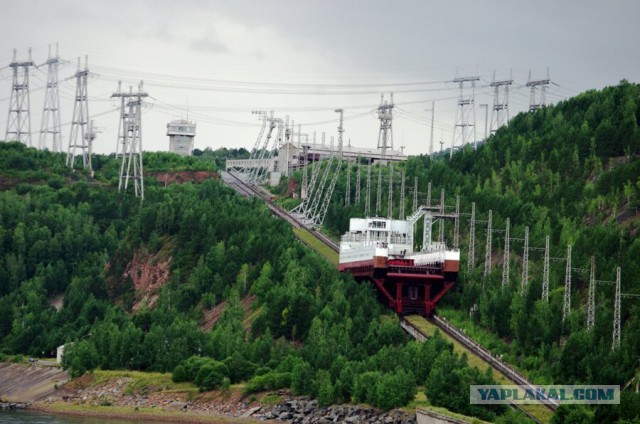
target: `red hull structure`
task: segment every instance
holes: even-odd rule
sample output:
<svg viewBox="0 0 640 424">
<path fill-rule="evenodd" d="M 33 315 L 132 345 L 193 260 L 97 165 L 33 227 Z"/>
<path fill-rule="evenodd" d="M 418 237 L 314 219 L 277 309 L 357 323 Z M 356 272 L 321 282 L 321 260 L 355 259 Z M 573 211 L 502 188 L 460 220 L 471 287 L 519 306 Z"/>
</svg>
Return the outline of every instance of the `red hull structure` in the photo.
<svg viewBox="0 0 640 424">
<path fill-rule="evenodd" d="M 340 272 L 350 272 L 358 281 L 371 281 L 377 289 L 382 303 L 400 315 L 414 313 L 430 316 L 434 311 L 437 303 L 442 297 L 455 283 L 459 269 L 459 252 L 446 250 L 443 245 L 430 245 L 430 249 L 418 252 L 411 252 L 413 243 L 411 225 L 406 221 L 387 220 L 379 218 L 351 219 L 350 232 L 344 235 L 341 242 L 339 268 Z"/>
</svg>

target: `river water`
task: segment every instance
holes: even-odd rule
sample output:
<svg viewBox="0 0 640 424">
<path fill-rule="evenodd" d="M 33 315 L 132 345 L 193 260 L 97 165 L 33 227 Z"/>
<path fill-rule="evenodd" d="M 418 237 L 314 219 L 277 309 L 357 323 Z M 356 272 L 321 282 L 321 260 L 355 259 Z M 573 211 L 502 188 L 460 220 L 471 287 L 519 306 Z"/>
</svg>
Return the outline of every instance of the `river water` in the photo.
<svg viewBox="0 0 640 424">
<path fill-rule="evenodd" d="M 37 411 L 26 411 L 22 410 L 16 411 L 12 411 L 0 410 L 0 423 L 5 424 L 20 424 L 24 423 L 31 424 L 98 424 L 102 423 L 111 424 L 150 424 L 152 421 L 134 419 L 109 419 L 101 417 L 84 417 L 60 415 L 54 415 L 46 413 L 42 413 Z"/>
</svg>

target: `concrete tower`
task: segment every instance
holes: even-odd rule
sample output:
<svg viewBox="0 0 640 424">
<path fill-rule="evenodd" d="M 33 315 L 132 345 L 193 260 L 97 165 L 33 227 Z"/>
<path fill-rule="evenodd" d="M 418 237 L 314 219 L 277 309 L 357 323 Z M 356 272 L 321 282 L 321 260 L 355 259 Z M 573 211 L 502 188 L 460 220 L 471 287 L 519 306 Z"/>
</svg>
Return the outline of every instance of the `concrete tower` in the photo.
<svg viewBox="0 0 640 424">
<path fill-rule="evenodd" d="M 196 130 L 196 124 L 187 120 L 174 120 L 167 124 L 167 134 L 169 137 L 169 152 L 178 154 L 182 156 L 191 156 L 194 148 L 194 141 Z"/>
</svg>

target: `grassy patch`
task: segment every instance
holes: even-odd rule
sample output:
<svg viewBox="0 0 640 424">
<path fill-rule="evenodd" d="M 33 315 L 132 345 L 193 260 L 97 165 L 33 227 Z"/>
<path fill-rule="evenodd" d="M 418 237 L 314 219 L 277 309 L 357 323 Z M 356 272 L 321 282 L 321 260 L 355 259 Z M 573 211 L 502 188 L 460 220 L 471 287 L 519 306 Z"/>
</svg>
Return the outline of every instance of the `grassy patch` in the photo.
<svg viewBox="0 0 640 424">
<path fill-rule="evenodd" d="M 268 393 L 261 399 L 261 403 L 267 405 L 275 405 L 280 403 L 281 401 L 281 396 L 275 393 Z"/>
<path fill-rule="evenodd" d="M 95 370 L 92 374 L 93 377 L 91 385 L 94 386 L 107 383 L 112 380 L 122 378 L 130 378 L 131 380 L 125 390 L 125 394 L 139 393 L 146 394 L 152 392 L 198 392 L 197 387 L 190 383 L 174 383 L 171 377 L 171 373 L 160 373 L 133 371 L 115 371 Z"/>
<path fill-rule="evenodd" d="M 337 266 L 338 262 L 339 255 L 333 250 L 317 239 L 308 231 L 302 228 L 292 228 L 297 237 L 306 245 L 319 254 L 332 264 Z"/>
</svg>

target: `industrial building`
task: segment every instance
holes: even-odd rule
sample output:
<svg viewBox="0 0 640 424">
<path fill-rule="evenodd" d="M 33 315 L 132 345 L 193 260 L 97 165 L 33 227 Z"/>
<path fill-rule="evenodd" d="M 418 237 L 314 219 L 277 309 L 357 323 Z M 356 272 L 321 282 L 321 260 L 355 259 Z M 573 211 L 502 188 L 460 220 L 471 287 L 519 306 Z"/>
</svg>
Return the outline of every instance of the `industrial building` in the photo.
<svg viewBox="0 0 640 424">
<path fill-rule="evenodd" d="M 343 147 L 341 153 L 330 146 L 317 143 L 306 143 L 302 144 L 286 143 L 277 150 L 277 154 L 271 158 L 253 159 L 227 159 L 226 164 L 226 170 L 244 171 L 256 168 L 264 168 L 270 175 L 270 184 L 277 184 L 282 175 L 287 176 L 293 171 L 317 161 L 341 154 L 344 160 L 353 161 L 359 159 L 371 163 L 406 162 L 407 156 L 401 152 L 389 149 L 363 148 L 348 146 Z"/>
<path fill-rule="evenodd" d="M 184 156 L 191 156 L 194 148 L 194 140 L 196 132 L 196 124 L 190 121 L 180 119 L 182 120 L 174 120 L 167 124 L 167 136 L 169 136 L 169 152 Z"/>
</svg>

